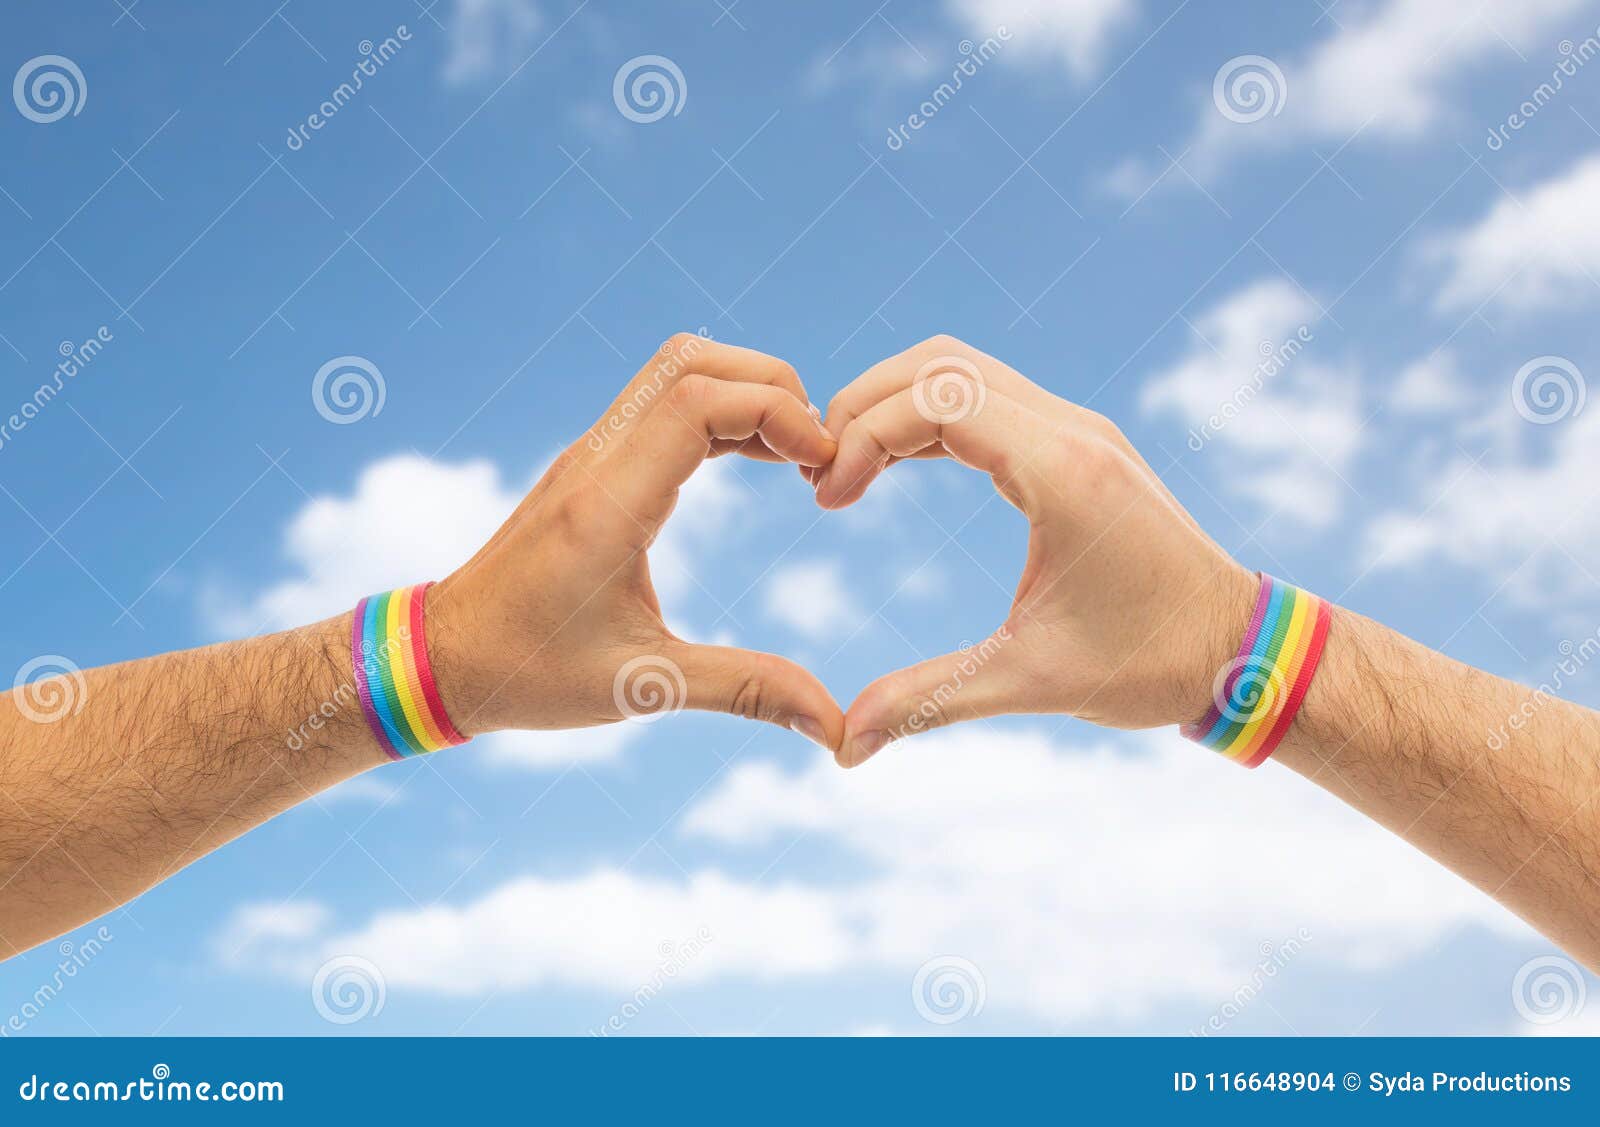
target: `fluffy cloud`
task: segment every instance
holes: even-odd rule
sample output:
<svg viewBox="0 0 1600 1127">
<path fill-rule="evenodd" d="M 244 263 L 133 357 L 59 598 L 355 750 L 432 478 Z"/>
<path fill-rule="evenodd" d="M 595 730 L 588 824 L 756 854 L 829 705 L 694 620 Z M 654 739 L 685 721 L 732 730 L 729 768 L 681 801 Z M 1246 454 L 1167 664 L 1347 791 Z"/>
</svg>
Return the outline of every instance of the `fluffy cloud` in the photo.
<svg viewBox="0 0 1600 1127">
<path fill-rule="evenodd" d="M 952 13 L 973 38 L 980 40 L 996 35 L 998 27 L 1006 27 L 1012 37 L 1005 50 L 1008 55 L 1061 60 L 1073 74 L 1081 78 L 1090 76 L 1099 68 L 1112 35 L 1132 21 L 1139 11 L 1137 0 L 949 0 Z"/>
<path fill-rule="evenodd" d="M 538 11 L 529 0 L 457 0 L 455 11 L 448 19 L 449 53 L 444 64 L 443 77 L 448 84 L 466 84 L 500 77 L 521 61 L 541 22 Z"/>
<path fill-rule="evenodd" d="M 1039 731 L 973 727 L 925 736 L 848 775 L 822 757 L 795 773 L 764 762 L 738 765 L 683 818 L 682 833 L 741 851 L 786 846 L 797 834 L 819 839 L 853 858 L 841 882 L 753 882 L 704 868 L 670 880 L 604 869 L 568 879 L 521 878 L 470 902 L 380 914 L 362 925 L 335 927 L 320 909 L 310 912 L 317 929 L 259 935 L 247 955 L 278 972 L 302 977 L 332 954 L 359 954 L 380 966 L 390 985 L 455 995 L 565 983 L 624 993 L 649 980 L 666 953 L 702 933 L 713 937 L 680 974 L 687 981 L 817 978 L 870 968 L 910 980 L 930 957 L 956 954 L 978 966 L 994 1010 L 1049 1023 L 1136 1018 L 1156 1004 L 1179 1002 L 1208 1011 L 1250 978 L 1264 945 L 1308 934 L 1301 957 L 1347 968 L 1374 969 L 1419 955 L 1455 930 L 1476 925 L 1521 938 L 1529 933 L 1491 901 L 1288 771 L 1270 767 L 1249 777 L 1168 734 L 1127 737 L 1074 748 Z"/>
<path fill-rule="evenodd" d="M 1192 157 L 1188 166 L 1204 175 L 1245 149 L 1309 141 L 1340 145 L 1360 130 L 1367 139 L 1405 140 L 1420 137 L 1448 113 L 1454 90 L 1476 70 L 1498 62 L 1515 67 L 1525 55 L 1549 56 L 1567 23 L 1583 9 L 1587 0 L 1488 0 L 1466 4 L 1456 0 L 1386 0 L 1355 10 L 1342 9 L 1324 24 L 1332 33 L 1303 53 L 1276 55 L 1274 63 L 1283 78 L 1257 87 L 1277 111 L 1241 123 L 1222 114 L 1207 87 L 1197 127 L 1188 144 Z M 1125 178 L 1134 194 L 1147 188 L 1155 171 Z M 1254 106 L 1240 101 L 1238 109 Z"/>
<path fill-rule="evenodd" d="M 852 594 L 841 561 L 834 559 L 818 559 L 784 564 L 774 569 L 765 584 L 763 604 L 767 615 L 812 641 L 836 638 L 857 628 L 862 624 L 865 614 Z"/>
<path fill-rule="evenodd" d="M 1446 310 L 1473 309 L 1490 302 L 1515 313 L 1593 303 L 1600 290 L 1600 156 L 1589 156 L 1559 175 L 1499 200 L 1482 219 L 1468 228 L 1432 240 L 1430 255 L 1446 265 L 1446 276 L 1436 300 Z"/>
<path fill-rule="evenodd" d="M 1451 351 L 1441 351 L 1411 363 L 1399 373 L 1390 389 L 1388 400 L 1390 407 L 1401 413 L 1423 415 L 1448 413 L 1467 406 L 1474 398 L 1461 373 L 1457 357 Z"/>
<path fill-rule="evenodd" d="M 1227 474 L 1230 488 L 1243 496 L 1313 526 L 1326 526 L 1338 516 L 1345 484 L 1340 478 L 1363 443 L 1359 382 L 1355 373 L 1312 358 L 1317 307 L 1283 278 L 1260 281 L 1232 295 L 1198 317 L 1193 325 L 1198 338 L 1177 365 L 1149 379 L 1139 400 L 1144 411 L 1175 413 L 1187 427 L 1190 450 L 1220 453 L 1235 471 Z"/>
<path fill-rule="evenodd" d="M 1600 557 L 1600 417 L 1590 411 L 1541 428 L 1518 417 L 1509 401 L 1500 400 L 1488 419 L 1473 420 L 1469 428 L 1512 436 L 1496 440 L 1477 459 L 1460 450 L 1421 475 L 1413 505 L 1377 516 L 1367 532 L 1367 562 L 1374 568 L 1421 568 L 1442 560 L 1482 576 L 1485 582 L 1530 606 L 1592 606 L 1595 590 L 1592 560 Z"/>
</svg>

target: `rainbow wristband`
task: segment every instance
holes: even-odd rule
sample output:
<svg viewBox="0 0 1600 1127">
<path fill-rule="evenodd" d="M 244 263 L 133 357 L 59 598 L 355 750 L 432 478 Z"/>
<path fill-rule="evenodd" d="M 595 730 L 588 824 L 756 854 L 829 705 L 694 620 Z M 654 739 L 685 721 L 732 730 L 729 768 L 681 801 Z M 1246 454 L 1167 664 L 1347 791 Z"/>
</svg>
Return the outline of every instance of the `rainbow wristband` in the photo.
<svg viewBox="0 0 1600 1127">
<path fill-rule="evenodd" d="M 1203 744 L 1246 767 L 1254 768 L 1270 757 L 1292 724 L 1318 665 L 1331 624 L 1332 605 L 1317 596 L 1261 573 L 1261 585 L 1255 609 L 1236 657 L 1218 678 L 1215 702 L 1202 722 L 1181 726 L 1183 736 Z"/>
<path fill-rule="evenodd" d="M 358 694 L 370 729 L 391 759 L 397 760 L 461 744 L 467 741 L 449 720 L 429 663 L 425 635 L 424 603 L 431 582 L 363 598 L 354 610 L 352 630 L 352 661 Z"/>
</svg>

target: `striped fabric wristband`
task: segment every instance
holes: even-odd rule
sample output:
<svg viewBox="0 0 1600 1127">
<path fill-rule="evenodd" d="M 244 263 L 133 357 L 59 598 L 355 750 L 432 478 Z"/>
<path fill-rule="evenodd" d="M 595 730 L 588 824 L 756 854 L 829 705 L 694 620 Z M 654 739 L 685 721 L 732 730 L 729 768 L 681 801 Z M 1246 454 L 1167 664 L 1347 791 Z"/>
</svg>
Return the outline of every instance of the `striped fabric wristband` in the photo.
<svg viewBox="0 0 1600 1127">
<path fill-rule="evenodd" d="M 467 742 L 449 719 L 433 676 L 426 647 L 424 609 L 430 582 L 364 598 L 353 612 L 352 661 L 358 693 L 370 729 L 391 759 L 399 760 Z"/>
<path fill-rule="evenodd" d="M 1262 573 L 1257 603 L 1237 656 L 1217 677 L 1214 704 L 1201 722 L 1180 727 L 1183 736 L 1207 746 L 1246 767 L 1256 768 L 1272 754 L 1293 722 L 1317 668 L 1331 624 L 1331 604 L 1312 594 Z"/>
</svg>

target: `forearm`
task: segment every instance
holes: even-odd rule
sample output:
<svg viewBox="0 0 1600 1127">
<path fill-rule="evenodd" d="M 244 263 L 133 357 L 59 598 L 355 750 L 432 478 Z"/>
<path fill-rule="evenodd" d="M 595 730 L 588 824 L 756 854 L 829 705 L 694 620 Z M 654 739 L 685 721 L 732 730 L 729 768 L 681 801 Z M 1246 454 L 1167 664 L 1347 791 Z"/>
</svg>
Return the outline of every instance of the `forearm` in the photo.
<svg viewBox="0 0 1600 1127">
<path fill-rule="evenodd" d="M 297 630 L 86 671 L 77 687 L 83 708 L 51 720 L 29 705 L 20 688 L 0 702 L 0 955 L 6 958 L 126 902 L 189 863 L 285 809 L 386 759 L 365 724 L 352 679 L 349 614 Z"/>
<path fill-rule="evenodd" d="M 1371 817 L 1504 903 L 1574 956 L 1600 970 L 1600 886 L 1593 875 L 1600 869 L 1600 714 L 1461 664 L 1357 614 L 1338 609 L 1322 661 L 1299 715 L 1274 757 Z"/>
</svg>

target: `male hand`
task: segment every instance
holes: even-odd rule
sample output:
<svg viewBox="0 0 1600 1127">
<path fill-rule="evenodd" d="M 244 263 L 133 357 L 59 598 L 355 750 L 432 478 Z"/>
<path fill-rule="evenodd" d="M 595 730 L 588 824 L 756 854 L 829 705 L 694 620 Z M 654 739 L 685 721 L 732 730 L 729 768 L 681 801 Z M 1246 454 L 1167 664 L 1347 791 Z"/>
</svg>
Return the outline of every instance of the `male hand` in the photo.
<svg viewBox="0 0 1600 1127">
<path fill-rule="evenodd" d="M 429 593 L 428 639 L 448 711 L 458 727 L 468 736 L 496 729 L 563 729 L 611 723 L 630 716 L 685 707 L 732 713 L 789 727 L 825 746 L 836 749 L 843 734 L 843 716 L 835 700 L 814 676 L 786 658 L 734 648 L 688 644 L 666 629 L 645 554 L 673 509 L 679 489 L 705 458 L 732 452 L 814 468 L 830 462 L 837 444 L 818 420 L 791 365 L 761 353 L 679 333 L 640 370 L 589 434 L 566 449 L 486 547 Z"/>
<path fill-rule="evenodd" d="M 1142 728 L 1199 720 L 1211 701 L 1214 677 L 1237 647 L 1259 583 L 1201 530 L 1111 421 L 1041 389 L 1002 362 L 954 338 L 940 335 L 867 370 L 832 400 L 825 423 L 840 445 L 830 466 L 807 472 L 822 508 L 841 508 L 858 500 L 883 468 L 906 457 L 947 456 L 990 475 L 999 493 L 1029 519 L 1031 542 L 1007 621 L 985 643 L 882 676 L 864 689 L 848 710 L 840 764 L 855 767 L 895 738 L 951 722 L 1008 713 L 1068 713 L 1106 726 Z"/>
</svg>

